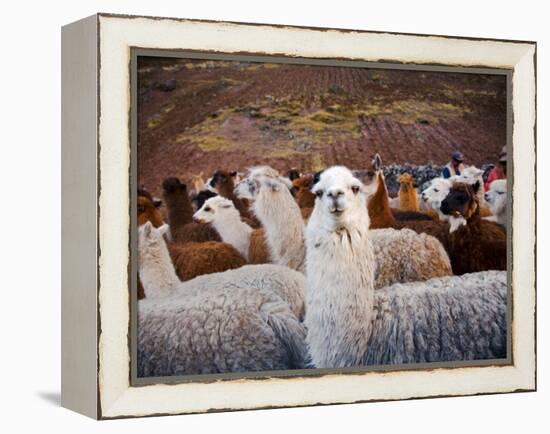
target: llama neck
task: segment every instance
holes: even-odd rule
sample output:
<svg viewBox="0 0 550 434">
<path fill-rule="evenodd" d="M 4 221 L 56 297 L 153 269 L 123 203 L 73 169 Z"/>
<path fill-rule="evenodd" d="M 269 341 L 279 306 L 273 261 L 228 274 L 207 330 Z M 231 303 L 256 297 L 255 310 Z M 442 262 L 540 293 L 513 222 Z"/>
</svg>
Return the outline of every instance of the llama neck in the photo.
<svg viewBox="0 0 550 434">
<path fill-rule="evenodd" d="M 148 245 L 145 250 L 140 252 L 139 275 L 147 298 L 160 297 L 169 295 L 180 282 L 175 270 L 166 244 L 164 240 L 158 240 Z"/>
<path fill-rule="evenodd" d="M 174 230 L 180 227 L 193 221 L 193 209 L 191 203 L 187 194 L 181 194 L 183 195 L 172 198 L 168 201 L 167 199 L 168 216 L 168 220 L 171 230 Z"/>
<path fill-rule="evenodd" d="M 212 224 L 224 242 L 233 246 L 248 260 L 248 250 L 252 228 L 248 225 L 240 220 L 240 216 L 237 212 L 230 221 L 224 220 L 214 220 Z"/>
<path fill-rule="evenodd" d="M 253 209 L 255 215 L 259 219 L 263 226 L 267 242 L 274 262 L 302 272 L 304 268 L 305 251 L 304 240 L 304 225 L 300 209 L 288 190 L 284 187 L 281 191 L 275 192 L 271 192 L 271 190 L 262 190 L 254 202 Z"/>
<path fill-rule="evenodd" d="M 370 228 L 382 228 L 392 226 L 396 223 L 395 219 L 391 211 L 389 203 L 389 198 L 385 181 L 380 172 L 377 176 L 378 180 L 378 184 L 376 192 L 370 199 L 368 203 L 368 210 L 370 221 Z"/>
<path fill-rule="evenodd" d="M 332 232 L 325 231 L 315 224 L 314 215 L 306 231 L 306 310 L 305 324 L 308 330 L 307 341 L 313 363 L 317 368 L 361 365 L 372 329 L 372 322 L 374 315 L 374 281 L 375 259 L 368 233 L 368 218 L 363 225 Z"/>
</svg>

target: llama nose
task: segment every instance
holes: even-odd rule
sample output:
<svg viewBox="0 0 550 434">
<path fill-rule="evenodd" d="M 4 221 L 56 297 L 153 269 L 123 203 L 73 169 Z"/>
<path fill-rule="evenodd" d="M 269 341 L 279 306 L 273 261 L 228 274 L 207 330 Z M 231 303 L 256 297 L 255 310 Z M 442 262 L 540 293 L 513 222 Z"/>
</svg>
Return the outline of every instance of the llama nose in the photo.
<svg viewBox="0 0 550 434">
<path fill-rule="evenodd" d="M 489 196 L 488 193 L 486 193 L 484 194 L 485 200 L 489 200 Z"/>
</svg>

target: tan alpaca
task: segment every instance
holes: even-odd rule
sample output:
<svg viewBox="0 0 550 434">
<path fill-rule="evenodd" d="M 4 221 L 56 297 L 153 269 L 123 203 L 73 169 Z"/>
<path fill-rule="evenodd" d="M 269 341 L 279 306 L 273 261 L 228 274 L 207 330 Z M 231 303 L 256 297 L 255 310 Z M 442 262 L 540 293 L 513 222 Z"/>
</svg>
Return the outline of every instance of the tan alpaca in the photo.
<svg viewBox="0 0 550 434">
<path fill-rule="evenodd" d="M 415 188 L 413 184 L 413 179 L 411 175 L 407 173 L 404 173 L 398 177 L 399 186 L 399 206 L 401 211 L 411 211 L 418 212 L 418 202 L 417 193 Z"/>
</svg>

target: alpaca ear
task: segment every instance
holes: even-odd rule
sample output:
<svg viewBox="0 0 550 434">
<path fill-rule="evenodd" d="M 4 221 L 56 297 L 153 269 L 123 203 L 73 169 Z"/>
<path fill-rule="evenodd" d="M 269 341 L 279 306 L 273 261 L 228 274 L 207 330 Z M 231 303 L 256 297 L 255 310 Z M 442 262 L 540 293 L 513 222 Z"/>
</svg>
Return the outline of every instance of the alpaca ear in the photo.
<svg viewBox="0 0 550 434">
<path fill-rule="evenodd" d="M 156 208 L 160 208 L 162 204 L 162 200 L 158 198 L 154 198 L 153 203 L 153 204 L 155 207 Z"/>
<path fill-rule="evenodd" d="M 142 226 L 143 228 L 143 234 L 147 237 L 149 237 L 151 233 L 152 229 L 152 223 L 149 221 L 148 221 Z"/>
<path fill-rule="evenodd" d="M 230 177 L 236 177 L 237 175 L 237 171 L 233 171 L 229 173 Z"/>
<path fill-rule="evenodd" d="M 380 169 L 382 165 L 382 161 L 380 156 L 377 152 L 372 163 L 373 169 L 376 171 L 380 170 Z"/>
<path fill-rule="evenodd" d="M 164 224 L 158 228 L 157 229 L 161 235 L 162 236 L 163 236 L 167 233 L 169 229 L 169 225 L 165 223 L 166 224 Z"/>
</svg>

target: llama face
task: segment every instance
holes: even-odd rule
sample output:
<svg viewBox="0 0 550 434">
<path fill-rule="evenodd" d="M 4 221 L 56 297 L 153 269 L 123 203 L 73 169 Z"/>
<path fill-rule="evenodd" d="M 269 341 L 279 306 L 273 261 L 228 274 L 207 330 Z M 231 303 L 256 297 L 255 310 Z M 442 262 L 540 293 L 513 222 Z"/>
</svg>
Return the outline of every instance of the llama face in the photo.
<svg viewBox="0 0 550 434">
<path fill-rule="evenodd" d="M 216 196 L 207 200 L 201 208 L 194 214 L 193 218 L 199 222 L 210 223 L 217 219 L 222 219 L 226 216 L 233 215 L 231 216 L 239 218 L 239 214 L 231 201 L 220 196 Z"/>
<path fill-rule="evenodd" d="M 277 180 L 290 190 L 292 189 L 292 182 L 287 178 L 281 177 L 278 171 L 268 166 L 257 166 L 249 169 L 248 175 L 236 185 L 234 192 L 236 196 L 242 199 L 254 200 L 259 192 L 261 184 L 261 180 L 266 179 L 272 179 Z"/>
<path fill-rule="evenodd" d="M 247 177 L 238 183 L 234 189 L 234 193 L 238 198 L 250 200 L 254 200 L 257 195 L 259 191 L 260 186 L 259 179 L 255 177 Z"/>
<path fill-rule="evenodd" d="M 328 169 L 321 174 L 319 182 L 313 187 L 312 191 L 316 196 L 314 212 L 317 219 L 321 219 L 329 228 L 336 229 L 358 223 L 361 219 L 368 218 L 366 207 L 364 188 L 363 184 L 346 168 L 342 166 L 335 166 Z"/>
<path fill-rule="evenodd" d="M 188 195 L 187 188 L 186 184 L 180 182 L 179 178 L 173 177 L 169 177 L 164 180 L 162 185 L 163 189 L 163 195 L 165 202 L 169 205 L 176 203 L 182 200 L 183 197 L 186 201 L 188 199 Z"/>
<path fill-rule="evenodd" d="M 454 217 L 462 217 L 467 220 L 474 214 L 478 207 L 478 203 L 476 193 L 480 186 L 477 182 L 472 186 L 465 183 L 455 182 L 452 185 L 446 198 L 442 202 L 440 209 L 443 214 Z"/>
<path fill-rule="evenodd" d="M 507 181 L 503 179 L 501 180 L 496 180 L 491 183 L 489 190 L 485 195 L 485 199 L 489 206 L 493 215 L 497 215 L 501 214 L 505 211 L 506 207 L 507 199 Z"/>
</svg>

